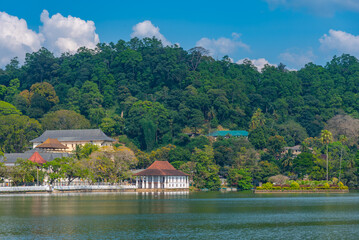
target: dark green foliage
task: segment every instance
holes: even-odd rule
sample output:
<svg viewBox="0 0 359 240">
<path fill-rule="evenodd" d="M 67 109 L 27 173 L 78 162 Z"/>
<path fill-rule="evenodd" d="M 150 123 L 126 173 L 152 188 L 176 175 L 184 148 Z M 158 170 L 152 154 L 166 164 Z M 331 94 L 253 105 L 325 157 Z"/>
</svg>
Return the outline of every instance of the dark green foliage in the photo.
<svg viewBox="0 0 359 240">
<path fill-rule="evenodd" d="M 268 177 L 280 172 L 300 176 L 309 175 L 317 179 L 321 178 L 324 165 L 317 158 L 312 167 L 306 158 L 295 161 L 295 156 L 281 154 L 283 147 L 301 144 L 308 137 L 317 137 L 328 121 L 338 115 L 349 115 L 355 119 L 359 117 L 359 60 L 349 55 L 335 56 L 324 67 L 310 63 L 298 71 L 288 71 L 282 63 L 278 67 L 266 66 L 260 73 L 249 60 L 241 64 L 230 63 L 228 56 L 218 61 L 209 56 L 205 49 L 196 47 L 187 51 L 177 46 L 165 47 L 156 38 L 134 39 L 127 42 L 121 40 L 116 43 L 100 43 L 95 50 L 81 48 L 74 54 L 64 54 L 57 58 L 45 48 L 26 56 L 25 63 L 21 66 L 15 57 L 0 73 L 0 101 L 0 115 L 0 145 L 2 150 L 10 152 L 25 150 L 29 140 L 41 134 L 41 126 L 34 118 L 41 119 L 44 129 L 55 128 L 63 122 L 70 122 L 59 128 L 100 128 L 110 136 L 126 135 L 121 138 L 130 147 L 148 151 L 170 144 L 178 146 L 169 155 L 170 161 L 193 172 L 210 171 L 197 179 L 207 179 L 199 186 L 213 189 L 217 187 L 218 168 L 249 169 L 255 181 L 266 181 Z M 350 138 L 350 149 L 342 156 L 343 164 L 340 171 L 337 161 L 340 148 L 332 147 L 330 151 L 330 175 L 336 176 L 341 172 L 345 182 L 352 186 L 358 184 L 358 165 L 355 156 L 359 143 L 354 133 Z M 230 139 L 219 139 L 213 144 L 205 135 L 215 129 L 249 130 L 249 142 Z M 213 163 L 208 165 L 199 164 L 192 166 L 191 156 L 196 151 L 204 151 L 206 147 L 213 145 Z M 324 154 L 321 143 L 312 146 L 312 150 Z M 140 161 L 144 167 L 151 163 L 143 156 Z M 77 122 L 61 119 L 72 115 Z M 59 111 L 72 111 L 60 117 Z M 7 104 L 14 104 L 18 110 Z M 193 134 L 202 136 L 193 138 Z M 307 152 L 312 151 L 306 146 Z M 206 170 L 209 165 L 212 170 Z"/>
<path fill-rule="evenodd" d="M 309 174 L 312 172 L 313 168 L 315 165 L 315 156 L 311 153 L 300 153 L 293 161 L 293 167 L 294 173 L 298 174 L 298 177 L 302 177 L 304 175 Z"/>
<path fill-rule="evenodd" d="M 43 127 L 43 129 L 48 130 L 55 130 L 76 129 L 89 129 L 90 127 L 90 122 L 82 115 L 73 111 L 69 110 L 57 110 L 59 111 L 52 112 L 45 114 L 43 118 L 41 119 L 41 123 Z"/>
<path fill-rule="evenodd" d="M 249 190 L 253 187 L 252 183 L 253 179 L 252 179 L 250 171 L 247 169 L 239 169 L 231 168 L 228 172 L 228 177 L 227 182 L 228 180 L 229 185 L 237 188 L 241 190 Z"/>
</svg>

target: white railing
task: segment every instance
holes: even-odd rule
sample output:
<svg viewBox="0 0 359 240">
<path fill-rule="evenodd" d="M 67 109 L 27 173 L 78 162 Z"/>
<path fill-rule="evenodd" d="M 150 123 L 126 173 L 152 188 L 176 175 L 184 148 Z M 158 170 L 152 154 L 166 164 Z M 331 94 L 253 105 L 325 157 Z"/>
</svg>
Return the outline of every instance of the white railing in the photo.
<svg viewBox="0 0 359 240">
<path fill-rule="evenodd" d="M 51 187 L 49 186 L 17 186 L 15 187 L 0 187 L 0 192 L 48 192 L 52 191 Z"/>
<path fill-rule="evenodd" d="M 136 186 L 134 185 L 72 185 L 68 186 L 53 186 L 54 191 L 55 190 L 62 191 L 70 191 L 85 190 L 89 191 L 98 190 L 119 190 L 132 189 L 136 189 Z"/>
</svg>

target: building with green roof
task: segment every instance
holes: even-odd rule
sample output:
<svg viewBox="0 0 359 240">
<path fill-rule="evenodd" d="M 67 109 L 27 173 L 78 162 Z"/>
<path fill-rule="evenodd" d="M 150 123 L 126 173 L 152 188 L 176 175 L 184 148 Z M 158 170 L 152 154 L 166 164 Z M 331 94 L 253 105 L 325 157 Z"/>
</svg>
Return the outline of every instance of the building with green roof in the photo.
<svg viewBox="0 0 359 240">
<path fill-rule="evenodd" d="M 208 136 L 217 137 L 224 137 L 228 136 L 233 137 L 248 137 L 249 132 L 242 130 L 235 130 L 229 131 L 230 130 L 226 131 L 216 131 L 209 134 L 208 135 Z"/>
</svg>

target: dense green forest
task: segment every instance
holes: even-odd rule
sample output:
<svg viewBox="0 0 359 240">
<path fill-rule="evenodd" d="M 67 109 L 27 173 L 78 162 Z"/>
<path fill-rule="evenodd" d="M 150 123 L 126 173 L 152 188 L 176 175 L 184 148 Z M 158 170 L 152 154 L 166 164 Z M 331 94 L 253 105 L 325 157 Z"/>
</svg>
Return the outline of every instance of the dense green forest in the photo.
<svg viewBox="0 0 359 240">
<path fill-rule="evenodd" d="M 100 43 L 95 50 L 80 48 L 76 54 L 67 54 L 57 57 L 45 48 L 27 55 L 23 65 L 15 58 L 4 69 L 0 69 L 0 147 L 3 152 L 21 152 L 26 150 L 30 141 L 47 129 L 61 129 L 100 128 L 106 133 L 132 149 L 138 158 L 138 168 L 146 167 L 155 160 L 168 160 L 177 168 L 191 174 L 198 187 L 213 189 L 220 187 L 219 177 L 225 177 L 231 185 L 244 189 L 250 188 L 252 183 L 265 182 L 272 176 L 282 174 L 294 179 L 308 178 L 315 180 L 326 180 L 327 160 L 329 179 L 335 177 L 352 187 L 358 186 L 359 166 L 358 140 L 359 134 L 359 60 L 349 55 L 336 56 L 324 66 L 309 63 L 297 71 L 289 71 L 283 63 L 276 67 L 267 65 L 260 73 L 250 61 L 239 64 L 232 63 L 229 57 L 218 60 L 209 57 L 205 49 L 197 47 L 187 51 L 177 46 L 163 47 L 159 40 L 147 38 L 142 40 L 135 38 L 127 42 L 121 40 L 116 43 Z M 210 132 L 223 129 L 249 131 L 249 138 L 220 138 L 215 140 L 205 136 Z M 302 145 L 302 153 L 296 158 L 291 151 L 283 153 L 284 146 Z"/>
</svg>

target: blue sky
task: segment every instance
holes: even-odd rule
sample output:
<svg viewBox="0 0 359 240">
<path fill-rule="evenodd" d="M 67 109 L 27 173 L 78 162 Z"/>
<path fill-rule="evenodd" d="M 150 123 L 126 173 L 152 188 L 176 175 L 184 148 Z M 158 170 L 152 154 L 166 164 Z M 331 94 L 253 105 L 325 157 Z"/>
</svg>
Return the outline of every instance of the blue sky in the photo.
<svg viewBox="0 0 359 240">
<path fill-rule="evenodd" d="M 213 58 L 220 58 L 224 55 L 229 55 L 235 63 L 246 58 L 251 59 L 259 67 L 266 63 L 275 64 L 282 62 L 290 68 L 299 69 L 306 63 L 311 61 L 318 64 L 325 64 L 335 54 L 349 53 L 359 58 L 359 0 L 281 0 L 221 1 L 87 1 L 80 0 L 73 1 L 35 1 L 2 1 L 0 8 L 0 66 L 4 66 L 12 57 L 17 56 L 22 60 L 25 52 L 35 51 L 43 45 L 58 55 L 65 51 L 73 52 L 82 45 L 92 48 L 99 42 L 116 42 L 120 39 L 128 40 L 133 36 L 141 37 L 156 36 L 168 45 L 177 43 L 186 50 L 196 46 L 202 46 L 209 49 Z"/>
</svg>

